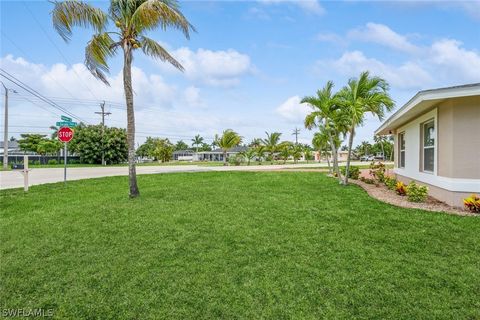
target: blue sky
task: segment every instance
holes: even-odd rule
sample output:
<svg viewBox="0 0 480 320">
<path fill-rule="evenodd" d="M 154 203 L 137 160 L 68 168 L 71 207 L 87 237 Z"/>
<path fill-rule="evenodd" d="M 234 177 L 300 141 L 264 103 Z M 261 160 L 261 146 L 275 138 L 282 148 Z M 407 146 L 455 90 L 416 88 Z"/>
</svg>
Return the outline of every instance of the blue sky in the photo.
<svg viewBox="0 0 480 320">
<path fill-rule="evenodd" d="M 164 64 L 137 53 L 134 62 L 134 83 L 136 106 L 137 138 L 140 143 L 147 136 L 165 136 L 173 140 L 188 140 L 198 133 L 209 139 L 224 129 L 231 128 L 239 132 L 248 143 L 253 137 L 263 137 L 265 131 L 281 131 L 285 140 L 293 140 L 292 132 L 295 127 L 303 128 L 303 119 L 309 108 L 299 104 L 301 97 L 313 94 L 329 80 L 333 80 L 338 90 L 351 78 L 366 70 L 383 77 L 391 83 L 391 94 L 399 107 L 419 90 L 480 81 L 480 2 L 414 1 L 380 2 L 356 1 L 295 1 L 266 0 L 262 1 L 181 1 L 182 12 L 198 30 L 188 41 L 177 31 L 152 31 L 149 36 L 161 42 L 185 67 L 185 72 L 181 73 Z M 83 65 L 84 46 L 91 35 L 91 30 L 75 29 L 73 39 L 67 45 L 53 30 L 49 13 L 52 5 L 45 1 L 1 1 L 1 67 L 90 123 L 98 123 L 100 119 L 95 113 L 101 100 L 107 100 L 107 109 L 112 112 L 107 121 L 108 125 L 124 127 L 126 123 L 121 78 L 121 56 L 111 59 L 111 88 L 90 77 Z M 10 114 L 11 135 L 18 136 L 20 132 L 48 132 L 61 113 L 16 87 L 18 94 L 12 94 Z M 359 129 L 356 141 L 372 140 L 373 131 L 381 122 L 369 116 L 364 127 Z M 300 140 L 309 143 L 313 132 L 302 129 Z M 97 7 L 107 8 L 108 2 L 90 2 Z"/>
</svg>

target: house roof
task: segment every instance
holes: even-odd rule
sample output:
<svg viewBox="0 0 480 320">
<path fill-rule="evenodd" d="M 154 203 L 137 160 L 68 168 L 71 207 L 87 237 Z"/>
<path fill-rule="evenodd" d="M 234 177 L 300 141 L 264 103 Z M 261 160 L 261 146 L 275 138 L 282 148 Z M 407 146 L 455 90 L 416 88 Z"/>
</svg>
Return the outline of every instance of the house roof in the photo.
<svg viewBox="0 0 480 320">
<path fill-rule="evenodd" d="M 248 150 L 248 147 L 244 146 L 238 146 L 228 150 L 228 153 L 236 153 Z M 214 154 L 223 154 L 223 150 L 221 149 L 214 149 L 216 150 L 208 151 L 200 151 L 197 153 Z"/>
<path fill-rule="evenodd" d="M 186 149 L 188 150 L 178 150 L 173 152 L 173 154 L 191 154 L 195 153 L 195 151 L 193 150 Z"/>
<path fill-rule="evenodd" d="M 19 146 L 17 141 L 8 141 L 8 148 L 11 149 L 17 149 Z M 0 141 L 0 148 L 4 149 L 4 141 Z"/>
<path fill-rule="evenodd" d="M 448 99 L 461 97 L 474 96 L 480 95 L 480 83 L 469 84 L 435 89 L 433 89 L 420 91 L 390 117 L 375 131 L 375 135 L 385 135 L 390 134 L 391 131 L 399 127 L 417 117 L 435 105 Z"/>
</svg>

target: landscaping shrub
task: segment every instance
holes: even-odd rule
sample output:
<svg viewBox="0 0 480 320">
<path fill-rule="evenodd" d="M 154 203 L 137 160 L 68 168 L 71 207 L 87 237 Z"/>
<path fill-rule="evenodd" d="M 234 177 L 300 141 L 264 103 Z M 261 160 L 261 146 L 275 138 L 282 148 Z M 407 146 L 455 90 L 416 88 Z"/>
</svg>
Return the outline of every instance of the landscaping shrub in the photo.
<svg viewBox="0 0 480 320">
<path fill-rule="evenodd" d="M 411 181 L 406 188 L 406 190 L 407 200 L 411 202 L 424 202 L 426 199 L 428 195 L 428 187 L 419 185 L 416 184 L 415 181 Z"/>
<path fill-rule="evenodd" d="M 397 182 L 397 180 L 393 177 L 386 176 L 384 179 L 384 182 L 388 189 L 393 190 L 395 190 Z"/>
<path fill-rule="evenodd" d="M 38 160 L 36 160 L 32 162 L 34 163 L 32 164 L 36 165 L 40 165 L 42 163 Z"/>
<path fill-rule="evenodd" d="M 470 195 L 472 196 L 466 198 L 463 200 L 465 208 L 474 213 L 480 213 L 480 197 L 474 194 Z"/>
<path fill-rule="evenodd" d="M 351 179 L 355 179 L 355 180 L 359 179 L 360 171 L 359 167 L 355 166 L 350 166 L 349 169 L 349 178 Z M 340 168 L 341 174 L 345 176 L 346 172 L 346 167 L 342 167 Z"/>
<path fill-rule="evenodd" d="M 240 166 L 245 160 L 243 156 L 239 155 L 235 155 L 228 158 L 228 161 L 230 165 Z"/>
<path fill-rule="evenodd" d="M 56 159 L 52 159 L 48 160 L 48 165 L 57 165 L 58 163 Z"/>
<path fill-rule="evenodd" d="M 359 180 L 368 184 L 375 184 L 375 180 L 370 178 L 360 177 Z"/>
<path fill-rule="evenodd" d="M 379 182 L 379 183 L 384 182 L 385 176 L 385 165 L 381 162 L 377 162 L 379 163 L 372 162 L 370 165 L 370 170 L 369 172 L 372 177 Z"/>
<path fill-rule="evenodd" d="M 396 193 L 402 196 L 405 196 L 406 194 L 406 185 L 402 182 L 400 181 L 396 183 L 395 188 Z"/>
</svg>

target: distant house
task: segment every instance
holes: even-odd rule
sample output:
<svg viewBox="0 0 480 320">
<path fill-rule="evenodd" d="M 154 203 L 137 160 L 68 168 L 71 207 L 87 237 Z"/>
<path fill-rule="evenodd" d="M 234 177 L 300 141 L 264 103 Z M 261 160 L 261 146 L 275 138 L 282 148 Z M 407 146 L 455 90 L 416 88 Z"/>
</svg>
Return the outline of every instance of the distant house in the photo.
<svg viewBox="0 0 480 320">
<path fill-rule="evenodd" d="M 216 149 L 211 151 L 202 151 L 196 152 L 192 150 L 181 150 L 173 152 L 172 158 L 176 161 L 223 161 L 224 154 L 222 149 Z M 249 148 L 244 146 L 243 146 L 239 146 L 229 150 L 227 153 L 227 158 L 240 152 L 245 151 Z"/>
<path fill-rule="evenodd" d="M 223 161 L 224 154 L 222 149 L 214 149 L 216 150 L 208 151 L 200 151 L 194 154 L 193 157 L 193 161 Z M 235 155 L 241 152 L 248 150 L 248 147 L 244 146 L 239 146 L 231 149 L 227 152 L 227 159 L 231 156 Z"/>
<path fill-rule="evenodd" d="M 407 183 L 412 180 L 428 186 L 430 195 L 451 205 L 462 206 L 462 199 L 472 193 L 480 194 L 480 83 L 430 90 L 420 91 L 409 101 L 388 119 L 375 131 L 375 135 L 386 135 L 393 134 L 395 139 L 394 148 L 394 170 L 398 179 Z"/>
<path fill-rule="evenodd" d="M 9 155 L 19 154 L 23 154 L 23 151 L 21 150 L 17 141 L 8 141 L 8 151 Z M 4 141 L 0 141 L 0 154 L 3 155 L 4 153 Z"/>
<path fill-rule="evenodd" d="M 338 161 L 340 162 L 347 161 L 348 155 L 348 151 L 338 151 Z M 327 157 L 324 156 L 320 157 L 320 153 L 317 151 L 314 152 L 314 157 L 315 161 L 319 162 L 322 161 L 327 161 Z M 332 155 L 330 155 L 328 160 L 331 161 L 333 161 L 333 159 Z"/>
</svg>

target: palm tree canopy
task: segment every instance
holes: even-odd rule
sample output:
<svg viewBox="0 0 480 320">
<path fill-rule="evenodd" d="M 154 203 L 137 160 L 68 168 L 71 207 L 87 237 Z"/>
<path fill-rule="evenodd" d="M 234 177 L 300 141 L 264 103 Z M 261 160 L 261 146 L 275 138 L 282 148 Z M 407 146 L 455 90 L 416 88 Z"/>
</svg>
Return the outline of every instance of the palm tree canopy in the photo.
<svg viewBox="0 0 480 320">
<path fill-rule="evenodd" d="M 242 137 L 240 136 L 234 131 L 230 129 L 226 129 L 223 133 L 218 142 L 218 145 L 222 150 L 227 151 L 241 144 L 242 142 Z"/>
<path fill-rule="evenodd" d="M 379 77 L 370 77 L 369 71 L 366 71 L 361 73 L 359 78 L 353 78 L 349 80 L 347 85 L 338 93 L 339 103 L 343 111 L 349 115 L 351 123 L 350 125 L 354 127 L 363 124 L 366 113 L 370 112 L 372 115 L 377 116 L 379 120 L 383 120 L 386 111 L 390 111 L 394 108 L 394 103 L 388 92 L 389 86 L 385 80 Z"/>
<path fill-rule="evenodd" d="M 77 26 L 94 28 L 95 33 L 85 49 L 85 65 L 94 76 L 109 85 L 106 75 L 109 71 L 108 58 L 113 57 L 119 47 L 129 51 L 140 49 L 147 55 L 159 60 L 168 62 L 178 69 L 183 71 L 182 65 L 176 60 L 157 42 L 149 38 L 144 34 L 148 31 L 159 27 L 165 31 L 168 26 L 180 30 L 188 39 L 191 31 L 196 30 L 181 13 L 176 0 L 111 0 L 108 14 L 82 1 L 76 0 L 69 0 L 60 2 L 54 2 L 54 8 L 52 12 L 52 20 L 54 28 L 65 41 L 69 41 L 72 34 L 72 29 Z M 115 31 L 106 31 L 110 21 L 116 27 Z"/>
<path fill-rule="evenodd" d="M 204 140 L 203 136 L 202 138 L 198 133 L 191 141 L 193 142 L 193 145 L 197 145 L 197 146 L 202 144 Z"/>
<path fill-rule="evenodd" d="M 268 151 L 272 153 L 276 151 L 280 140 L 281 134 L 282 133 L 277 132 L 273 132 L 270 134 L 267 132 L 265 132 L 267 136 L 267 138 L 262 140 L 264 141 L 263 142 Z"/>
</svg>

